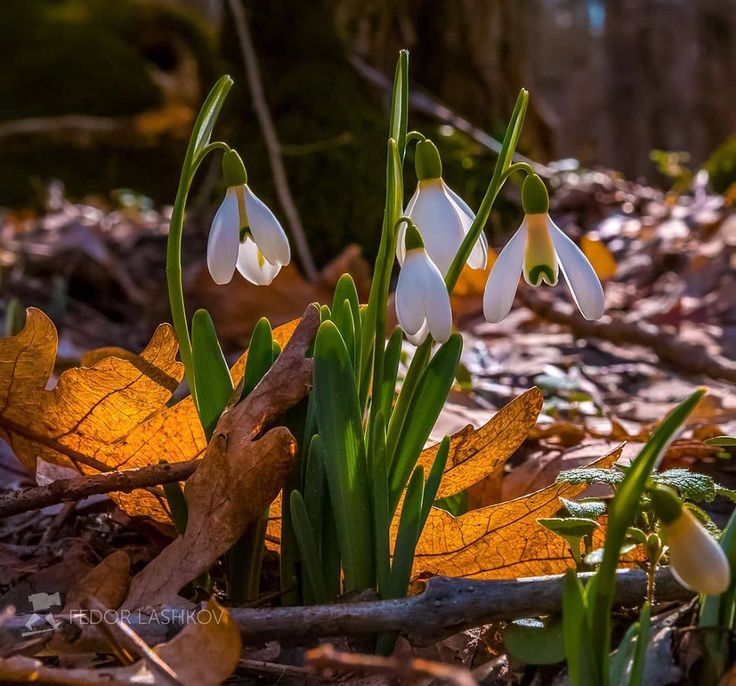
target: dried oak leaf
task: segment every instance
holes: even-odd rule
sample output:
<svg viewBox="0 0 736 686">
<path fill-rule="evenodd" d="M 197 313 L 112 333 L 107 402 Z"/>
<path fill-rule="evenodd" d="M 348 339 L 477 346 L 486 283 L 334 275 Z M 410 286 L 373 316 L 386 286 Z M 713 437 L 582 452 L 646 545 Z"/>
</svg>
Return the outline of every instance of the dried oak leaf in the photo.
<svg viewBox="0 0 736 686">
<path fill-rule="evenodd" d="M 170 599 L 188 582 L 206 570 L 242 536 L 248 523 L 257 519 L 282 488 L 296 455 L 296 441 L 287 428 L 280 426 L 269 428 L 284 411 L 294 406 L 308 394 L 312 381 L 312 360 L 304 356 L 316 333 L 320 318 L 318 309 L 309 305 L 289 342 L 272 367 L 248 397 L 224 413 L 218 422 L 203 459 L 187 482 L 184 491 L 188 508 L 188 520 L 185 533 L 170 544 L 133 579 L 125 607 L 133 608 L 160 604 Z"/>
<path fill-rule="evenodd" d="M 58 340 L 55 326 L 39 309 L 29 308 L 25 328 L 17 336 L 0 339 L 0 437 L 8 443 L 22 463 L 34 474 L 38 457 L 48 462 L 73 467 L 85 474 L 157 464 L 162 459 L 172 462 L 193 460 L 203 454 L 207 443 L 190 396 L 172 406 L 167 406 L 183 375 L 183 366 L 176 359 L 178 346 L 174 331 L 169 324 L 160 324 L 146 348 L 138 355 L 112 347 L 86 354 L 82 362 L 90 365 L 64 371 L 53 388 L 48 387 L 53 372 Z M 146 515 L 163 522 L 170 521 L 162 498 L 153 490 L 138 490 L 130 494 L 116 493 L 111 495 L 129 515 Z M 296 328 L 297 320 L 276 329 L 273 337 L 283 346 Z M 235 381 L 242 377 L 246 358 L 244 354 L 232 369 Z"/>
<path fill-rule="evenodd" d="M 585 489 L 586 485 L 575 485 L 562 482 L 514 500 L 476 509 L 456 517 L 441 509 L 432 508 L 416 550 L 413 573 L 427 572 L 439 575 L 485 579 L 508 579 L 561 573 L 573 563 L 565 541 L 537 523 L 540 518 L 552 517 L 561 507 L 560 497 L 574 498 Z M 590 465 L 594 467 L 610 467 L 621 455 L 620 447 Z"/>
</svg>

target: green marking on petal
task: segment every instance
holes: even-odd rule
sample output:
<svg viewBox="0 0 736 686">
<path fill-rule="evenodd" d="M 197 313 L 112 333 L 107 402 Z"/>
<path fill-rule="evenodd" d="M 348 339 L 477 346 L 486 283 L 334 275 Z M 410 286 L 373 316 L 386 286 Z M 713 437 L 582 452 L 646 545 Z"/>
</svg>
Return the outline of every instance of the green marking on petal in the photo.
<svg viewBox="0 0 736 686">
<path fill-rule="evenodd" d="M 245 226 L 240 228 L 240 237 L 239 239 L 241 244 L 245 242 L 249 238 L 254 240 L 251 232 L 249 227 Z"/>
<path fill-rule="evenodd" d="M 543 279 L 548 285 L 553 286 L 557 284 L 557 275 L 551 265 L 542 265 L 537 265 L 531 268 L 528 273 L 528 282 L 535 287 L 541 285 Z"/>
</svg>

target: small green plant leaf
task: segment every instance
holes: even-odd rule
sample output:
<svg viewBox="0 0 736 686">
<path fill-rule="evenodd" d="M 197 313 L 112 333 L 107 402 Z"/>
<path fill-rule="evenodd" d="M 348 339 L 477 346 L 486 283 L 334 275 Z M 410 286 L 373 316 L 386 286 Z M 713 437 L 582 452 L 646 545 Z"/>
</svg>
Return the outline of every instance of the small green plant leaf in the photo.
<svg viewBox="0 0 736 686">
<path fill-rule="evenodd" d="M 195 381 L 197 408 L 206 437 L 210 438 L 215 427 L 233 392 L 233 386 L 229 368 L 222 352 L 212 319 L 207 310 L 201 309 L 195 312 L 192 323 L 192 351 L 193 369 Z"/>
<path fill-rule="evenodd" d="M 555 481 L 560 482 L 566 482 L 574 484 L 592 484 L 601 483 L 611 485 L 619 485 L 624 479 L 625 475 L 622 471 L 615 469 L 589 468 L 574 468 L 560 473 Z"/>
<path fill-rule="evenodd" d="M 707 445 L 727 447 L 732 447 L 736 446 L 736 437 L 723 435 L 725 436 L 718 436 L 706 439 L 704 442 Z"/>
<path fill-rule="evenodd" d="M 274 357 L 274 343 L 271 325 L 268 319 L 263 316 L 257 323 L 253 330 L 248 348 L 241 399 L 250 394 L 272 365 Z"/>
<path fill-rule="evenodd" d="M 527 619 L 517 620 L 508 624 L 503 631 L 503 641 L 508 654 L 516 660 L 531 665 L 542 665 L 559 663 L 565 659 L 565 648 L 562 621 L 560 617 L 553 617 L 544 621 L 537 619 Z"/>
<path fill-rule="evenodd" d="M 605 502 L 595 499 L 584 499 L 579 501 L 571 500 L 564 498 L 559 498 L 565 508 L 572 517 L 577 517 L 589 519 L 596 519 L 606 513 L 607 506 Z"/>
<path fill-rule="evenodd" d="M 549 518 L 537 520 L 539 524 L 551 531 L 565 538 L 569 537 L 580 538 L 592 534 L 599 525 L 597 521 L 591 519 L 576 517 L 569 517 L 567 518 Z"/>
<path fill-rule="evenodd" d="M 295 490 L 290 495 L 290 508 L 293 526 L 302 561 L 303 568 L 313 596 L 316 603 L 326 603 L 329 599 L 322 573 L 318 546 L 307 509 L 301 494 Z"/>
</svg>

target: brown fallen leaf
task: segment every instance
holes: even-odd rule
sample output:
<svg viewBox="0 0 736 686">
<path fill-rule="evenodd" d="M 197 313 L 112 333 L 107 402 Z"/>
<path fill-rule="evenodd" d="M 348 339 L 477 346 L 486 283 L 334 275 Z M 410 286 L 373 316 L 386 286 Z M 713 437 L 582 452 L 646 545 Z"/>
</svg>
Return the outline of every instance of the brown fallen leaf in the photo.
<svg viewBox="0 0 736 686">
<path fill-rule="evenodd" d="M 538 519 L 552 516 L 561 508 L 560 497 L 575 498 L 587 486 L 559 483 L 515 500 L 476 509 L 456 517 L 441 509 L 432 508 L 416 550 L 413 573 L 427 572 L 439 575 L 485 579 L 504 579 L 561 573 L 573 563 L 565 541 L 537 523 Z M 619 458 L 622 448 L 620 447 L 590 465 L 596 467 L 609 467 Z M 391 532 L 395 536 L 396 526 Z"/>
<path fill-rule="evenodd" d="M 123 550 L 118 550 L 111 553 L 81 579 L 68 593 L 62 615 L 82 608 L 82 599 L 86 596 L 94 596 L 105 608 L 114 609 L 119 607 L 126 598 L 130 583 L 130 568 L 131 562 L 127 552 Z"/>
<path fill-rule="evenodd" d="M 153 652 L 169 669 L 178 683 L 188 686 L 217 686 L 234 672 L 240 656 L 241 644 L 239 629 L 227 610 L 211 598 L 206 607 L 194 613 L 194 622 L 188 624 L 171 641 L 154 647 Z M 30 682 L 63 686 L 82 686 L 102 684 L 109 686 L 136 686 L 169 683 L 150 668 L 145 658 L 125 667 L 66 669 L 46 666 L 39 660 L 22 656 L 0 659 L 0 683 L 6 684 Z"/>
<path fill-rule="evenodd" d="M 452 436 L 447 463 L 436 498 L 442 498 L 456 494 L 487 477 L 504 464 L 523 442 L 535 426 L 543 401 L 543 395 L 539 389 L 535 387 L 523 393 L 501 409 L 484 425 L 477 430 L 469 425 Z M 436 456 L 439 445 L 424 449 L 418 462 L 428 473 Z"/>
<path fill-rule="evenodd" d="M 29 471 L 34 474 L 38 457 L 50 463 L 73 467 L 86 475 L 114 469 L 136 468 L 156 464 L 163 458 L 172 463 L 195 459 L 203 454 L 207 443 L 190 396 L 170 407 L 166 406 L 183 377 L 183 367 L 176 359 L 178 347 L 174 331 L 169 324 L 160 325 L 146 348 L 137 355 L 111 347 L 90 353 L 83 359 L 92 366 L 69 369 L 61 374 L 55 387 L 47 389 L 53 371 L 58 341 L 55 326 L 39 309 L 29 308 L 25 327 L 17 336 L 0 339 L 0 437 L 6 441 Z M 110 494 L 129 515 L 146 515 L 162 522 L 170 521 L 163 498 L 154 490 L 138 490 L 131 493 Z M 274 330 L 274 339 L 284 346 L 299 322 L 291 322 Z M 239 382 L 245 366 L 247 352 L 233 366 L 233 379 Z"/>
<path fill-rule="evenodd" d="M 241 537 L 248 523 L 257 519 L 282 488 L 296 453 L 296 441 L 286 427 L 267 428 L 284 412 L 306 396 L 312 383 L 312 360 L 304 356 L 316 333 L 320 317 L 317 308 L 309 306 L 285 349 L 260 383 L 246 399 L 222 414 L 201 464 L 186 483 L 185 492 L 189 516 L 185 534 L 174 541 L 133 580 L 125 607 L 134 608 L 159 604 L 173 597 L 188 582 L 206 570 Z"/>
</svg>

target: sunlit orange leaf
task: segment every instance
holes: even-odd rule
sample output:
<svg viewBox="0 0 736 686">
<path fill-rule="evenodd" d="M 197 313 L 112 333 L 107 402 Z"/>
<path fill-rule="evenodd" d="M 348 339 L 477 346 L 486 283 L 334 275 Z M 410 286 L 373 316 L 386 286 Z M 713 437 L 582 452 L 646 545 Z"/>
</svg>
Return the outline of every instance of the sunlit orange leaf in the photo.
<svg viewBox="0 0 736 686">
<path fill-rule="evenodd" d="M 167 324 L 160 325 L 146 348 L 138 355 L 109 348 L 87 354 L 83 360 L 92 366 L 69 369 L 60 375 L 56 387 L 47 388 L 53 372 L 58 340 L 55 326 L 39 309 L 29 308 L 25 327 L 17 336 L 0 339 L 0 437 L 10 445 L 21 462 L 33 473 L 39 457 L 50 463 L 72 466 L 87 475 L 112 469 L 127 469 L 156 464 L 163 460 L 174 462 L 192 460 L 202 455 L 207 444 L 190 396 L 171 407 L 167 405 L 183 377 L 183 368 L 176 358 L 178 346 L 173 329 Z M 160 521 L 169 521 L 163 501 L 151 490 L 138 490 L 128 494 L 111 495 L 130 515 L 148 515 Z M 299 322 L 291 322 L 274 330 L 274 338 L 284 345 Z M 235 381 L 242 377 L 246 357 L 245 353 L 232 369 Z"/>
<path fill-rule="evenodd" d="M 580 245 L 582 250 L 592 265 L 599 278 L 603 281 L 610 279 L 615 275 L 617 268 L 617 264 L 613 256 L 603 241 L 597 235 L 587 234 L 581 238 Z"/>
<path fill-rule="evenodd" d="M 441 498 L 456 494 L 487 477 L 501 467 L 523 442 L 535 426 L 543 401 L 543 395 L 539 389 L 534 387 L 516 398 L 500 410 L 484 425 L 478 429 L 468 426 L 452 436 L 446 468 L 436 498 Z M 425 449 L 422 453 L 419 462 L 428 474 L 438 450 L 438 445 Z"/>
<path fill-rule="evenodd" d="M 457 517 L 437 508 L 432 509 L 417 548 L 413 573 L 428 572 L 440 575 L 486 579 L 503 579 L 561 573 L 573 563 L 565 541 L 537 523 L 540 518 L 552 517 L 561 507 L 560 497 L 574 498 L 585 489 L 585 485 L 575 485 L 563 482 L 511 501 L 476 509 Z M 621 454 L 621 447 L 593 463 L 593 467 L 610 467 Z"/>
</svg>

